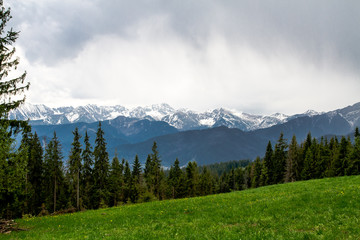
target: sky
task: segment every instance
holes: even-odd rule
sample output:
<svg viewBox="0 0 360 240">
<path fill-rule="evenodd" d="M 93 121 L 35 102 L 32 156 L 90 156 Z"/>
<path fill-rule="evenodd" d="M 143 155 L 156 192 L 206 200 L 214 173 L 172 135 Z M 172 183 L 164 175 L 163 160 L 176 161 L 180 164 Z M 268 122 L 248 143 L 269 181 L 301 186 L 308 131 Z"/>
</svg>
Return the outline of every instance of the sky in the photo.
<svg viewBox="0 0 360 240">
<path fill-rule="evenodd" d="M 12 18 L 8 25 L 20 33 L 16 45 L 16 54 L 20 59 L 19 72 L 26 70 L 31 87 L 27 94 L 27 103 L 44 104 L 52 107 L 89 104 L 108 105 L 119 105 L 130 107 L 167 103 L 176 108 L 186 108 L 203 111 L 222 107 L 255 114 L 271 114 L 277 112 L 288 114 L 302 113 L 309 109 L 320 111 L 330 111 L 360 102 L 360 0 L 296 0 L 292 1 L 278 0 L 137 0 L 5 0 L 5 6 L 10 6 Z"/>
</svg>

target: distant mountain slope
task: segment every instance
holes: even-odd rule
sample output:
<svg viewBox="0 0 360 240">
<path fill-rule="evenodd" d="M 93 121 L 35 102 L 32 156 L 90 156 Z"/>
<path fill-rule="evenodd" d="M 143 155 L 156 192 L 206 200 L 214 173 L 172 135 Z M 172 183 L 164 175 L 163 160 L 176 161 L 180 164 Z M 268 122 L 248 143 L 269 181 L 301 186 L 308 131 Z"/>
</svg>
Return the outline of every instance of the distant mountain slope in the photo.
<svg viewBox="0 0 360 240">
<path fill-rule="evenodd" d="M 283 132 L 285 137 L 290 140 L 294 134 L 297 138 L 299 140 L 304 140 L 310 131 L 313 137 L 319 137 L 327 135 L 346 135 L 351 132 L 353 128 L 351 125 L 341 114 L 337 113 L 333 114 L 326 113 L 320 115 L 299 117 L 291 120 L 285 123 L 273 126 L 269 128 L 253 131 L 253 135 L 254 134 L 258 136 L 267 138 L 272 141 L 276 140 L 281 132 Z"/>
<path fill-rule="evenodd" d="M 104 131 L 108 149 L 111 156 L 114 155 L 115 147 L 121 144 L 127 144 L 140 142 L 156 136 L 164 135 L 178 132 L 178 130 L 164 122 L 160 121 L 150 121 L 146 119 L 139 119 L 133 118 L 119 117 L 112 120 L 102 121 L 102 128 Z M 57 125 L 33 125 L 32 128 L 33 132 L 37 132 L 38 136 L 43 140 L 50 140 L 52 137 L 55 130 L 62 145 L 64 155 L 66 158 L 70 150 L 73 139 L 73 135 L 72 133 L 77 126 L 82 137 L 87 130 L 92 146 L 96 137 L 96 132 L 98 128 L 98 122 L 93 123 L 77 123 Z"/>
<path fill-rule="evenodd" d="M 162 158 L 164 166 L 170 166 L 177 157 L 183 165 L 190 161 L 196 160 L 199 165 L 209 164 L 219 162 L 243 159 L 254 159 L 258 156 L 263 157 L 268 141 L 272 141 L 274 145 L 282 132 L 289 143 L 293 135 L 297 136 L 298 142 L 304 140 L 309 132 L 316 138 L 327 135 L 347 135 L 352 131 L 352 127 L 340 113 L 332 114 L 327 113 L 319 115 L 298 117 L 285 123 L 276 125 L 269 128 L 246 132 L 236 129 L 221 127 L 210 129 L 181 132 L 174 134 L 156 137 L 141 143 L 120 145 L 117 148 L 120 156 L 131 160 L 137 153 L 144 162 L 147 154 L 151 152 L 152 142 L 157 141 Z"/>
<path fill-rule="evenodd" d="M 138 154 L 143 163 L 150 152 L 154 141 L 156 141 L 163 165 L 168 166 L 172 165 L 176 158 L 178 158 L 181 165 L 185 165 L 189 161 L 196 161 L 200 165 L 209 164 L 224 161 L 243 159 L 251 159 L 258 155 L 262 154 L 267 141 L 249 132 L 245 132 L 238 129 L 232 129 L 225 127 L 211 128 L 213 129 L 195 130 L 187 131 L 153 138 L 141 143 L 120 145 L 116 147 L 118 151 L 119 157 L 123 157 L 132 161 L 135 155 Z"/>
</svg>

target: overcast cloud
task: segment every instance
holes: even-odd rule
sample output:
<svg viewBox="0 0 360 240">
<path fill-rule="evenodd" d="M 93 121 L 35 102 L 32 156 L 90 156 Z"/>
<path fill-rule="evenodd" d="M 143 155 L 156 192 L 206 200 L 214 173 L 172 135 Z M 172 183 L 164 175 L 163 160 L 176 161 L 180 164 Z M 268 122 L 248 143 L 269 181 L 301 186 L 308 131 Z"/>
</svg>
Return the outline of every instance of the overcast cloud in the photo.
<svg viewBox="0 0 360 240">
<path fill-rule="evenodd" d="M 12 10 L 13 20 L 8 24 L 21 32 L 17 44 L 17 54 L 21 59 L 21 70 L 26 69 L 31 86 L 28 96 L 28 102 L 46 104 L 51 106 L 78 105 L 93 103 L 101 105 L 116 104 L 127 106 L 146 105 L 165 102 L 177 108 L 184 107 L 197 110 L 205 110 L 220 107 L 230 108 L 245 112 L 266 114 L 281 112 L 289 114 L 303 112 L 309 109 L 328 111 L 359 102 L 360 82 L 360 1 L 303 0 L 293 1 L 271 0 L 266 1 L 246 0 L 216 0 L 181 1 L 167 0 L 104 0 L 15 0 L 7 1 Z"/>
</svg>

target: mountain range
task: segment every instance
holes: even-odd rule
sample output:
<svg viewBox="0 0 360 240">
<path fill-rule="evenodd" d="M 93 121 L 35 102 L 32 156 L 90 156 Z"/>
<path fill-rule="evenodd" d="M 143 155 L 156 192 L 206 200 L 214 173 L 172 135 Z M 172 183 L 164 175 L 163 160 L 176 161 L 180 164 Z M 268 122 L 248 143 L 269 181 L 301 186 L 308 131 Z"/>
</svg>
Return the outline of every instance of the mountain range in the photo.
<svg viewBox="0 0 360 240">
<path fill-rule="evenodd" d="M 67 107 L 51 108 L 44 105 L 39 105 L 25 104 L 10 113 L 10 119 L 26 120 L 30 119 L 32 125 L 54 125 L 74 123 L 80 122 L 89 123 L 113 119 L 119 116 L 140 119 L 147 119 L 151 121 L 163 121 L 174 127 L 180 131 L 209 128 L 220 126 L 225 126 L 231 128 L 236 128 L 247 131 L 265 128 L 284 122 L 294 117 L 278 113 L 269 116 L 255 115 L 222 108 L 204 112 L 198 112 L 186 109 L 175 109 L 167 104 L 158 104 L 145 107 L 138 107 L 130 109 L 119 105 L 113 106 L 104 106 L 90 105 L 75 107 Z M 308 111 L 302 115 L 315 115 L 319 113 L 312 111 Z"/>
<path fill-rule="evenodd" d="M 116 153 L 122 158 L 132 161 L 136 153 L 143 164 L 146 160 L 146 156 L 150 153 L 153 142 L 157 142 L 164 166 L 170 166 L 177 157 L 182 165 L 195 159 L 200 165 L 224 161 L 244 159 L 253 159 L 257 156 L 263 156 L 267 144 L 270 139 L 274 144 L 282 131 L 287 139 L 291 139 L 292 135 L 296 135 L 299 141 L 304 140 L 309 131 L 314 138 L 327 135 L 346 135 L 351 133 L 355 127 L 360 125 L 360 102 L 348 107 L 324 113 L 309 111 L 305 113 L 289 116 L 282 114 L 274 114 L 269 116 L 253 115 L 234 111 L 221 108 L 201 113 L 184 109 L 176 110 L 166 104 L 155 105 L 130 109 L 121 106 L 101 107 L 94 105 L 90 105 L 79 107 L 73 107 L 51 108 L 44 105 L 33 105 L 27 104 L 10 113 L 10 119 L 29 119 L 33 129 L 44 140 L 50 140 L 55 130 L 62 144 L 65 157 L 70 150 L 71 143 L 73 138 L 72 132 L 77 126 L 82 136 L 87 130 L 93 142 L 99 121 L 101 120 L 107 142 L 108 150 L 111 156 Z"/>
</svg>

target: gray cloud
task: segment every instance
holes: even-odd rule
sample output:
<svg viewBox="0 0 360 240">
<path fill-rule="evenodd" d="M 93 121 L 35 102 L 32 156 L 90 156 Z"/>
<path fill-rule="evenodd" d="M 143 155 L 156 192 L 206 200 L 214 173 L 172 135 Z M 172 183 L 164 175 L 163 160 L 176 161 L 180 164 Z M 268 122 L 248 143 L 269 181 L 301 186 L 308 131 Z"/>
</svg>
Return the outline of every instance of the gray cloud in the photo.
<svg viewBox="0 0 360 240">
<path fill-rule="evenodd" d="M 26 47 L 27 55 L 30 59 L 53 63 L 67 57 L 74 57 L 81 50 L 83 45 L 95 36 L 105 34 L 114 34 L 124 37 L 130 37 L 132 27 L 139 22 L 155 16 L 162 15 L 168 16 L 171 28 L 182 38 L 200 47 L 214 33 L 223 35 L 233 44 L 249 44 L 267 54 L 272 54 L 284 44 L 296 49 L 299 54 L 308 55 L 320 62 L 331 55 L 340 61 L 345 61 L 357 69 L 360 59 L 360 32 L 357 28 L 360 24 L 359 1 L 337 1 L 333 0 L 309 1 L 256 1 L 243 0 L 217 1 L 213 0 L 185 1 L 170 1 L 166 0 L 148 1 L 144 0 L 136 1 L 120 1 L 116 0 L 98 1 L 22 1 L 18 0 L 11 4 L 18 24 L 26 23 L 26 27 L 23 31 L 20 41 Z"/>
<path fill-rule="evenodd" d="M 357 100 L 356 92 L 360 90 L 359 76 L 360 56 L 360 24 L 360 1 L 317 0 L 286 1 L 234 0 L 223 1 L 217 0 L 180 1 L 170 0 L 120 0 L 85 0 L 81 1 L 67 0 L 16 0 L 9 2 L 14 17 L 12 23 L 21 33 L 18 42 L 27 64 L 34 89 L 44 90 L 41 94 L 34 93 L 30 99 L 40 102 L 57 101 L 55 97 L 72 99 L 83 103 L 113 100 L 125 104 L 165 102 L 175 105 L 198 108 L 227 107 L 264 112 L 279 111 L 295 112 L 312 108 L 319 110 L 331 110 L 334 106 L 339 107 Z M 155 85 L 162 94 L 158 96 L 147 96 L 147 91 L 155 90 Z M 344 92 L 343 99 L 329 99 L 340 91 Z M 327 90 L 322 92 L 322 99 L 318 97 L 323 88 Z M 305 91 L 308 99 L 302 101 Z M 87 88 L 81 89 L 85 80 Z M 183 94 L 177 97 L 179 88 Z M 42 85 L 46 80 L 49 87 Z M 70 90 L 69 84 L 76 86 Z M 100 91 L 107 93 L 102 97 Z M 145 85 L 145 89 L 136 89 Z"/>
</svg>

